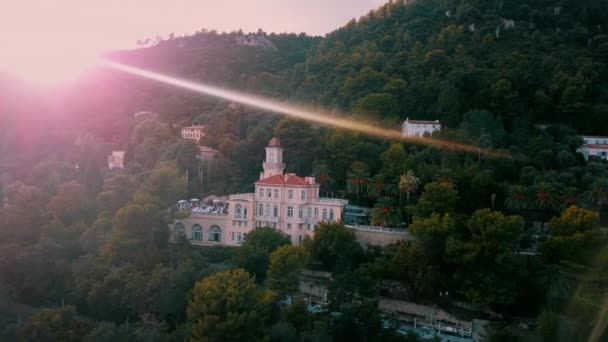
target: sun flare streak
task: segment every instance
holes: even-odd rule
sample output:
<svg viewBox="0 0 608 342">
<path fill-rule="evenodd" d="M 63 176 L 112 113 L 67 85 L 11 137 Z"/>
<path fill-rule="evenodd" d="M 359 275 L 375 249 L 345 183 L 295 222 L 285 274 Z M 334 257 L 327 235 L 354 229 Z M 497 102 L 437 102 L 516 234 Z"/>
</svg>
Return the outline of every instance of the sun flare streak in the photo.
<svg viewBox="0 0 608 342">
<path fill-rule="evenodd" d="M 448 141 L 429 137 L 422 138 L 416 137 L 404 137 L 399 130 L 383 127 L 366 122 L 354 120 L 350 118 L 339 117 L 332 114 L 264 98 L 197 82 L 188 81 L 105 59 L 101 61 L 104 66 L 130 74 L 211 96 L 272 112 L 286 115 L 303 120 L 353 131 L 385 139 L 399 140 L 417 144 L 433 146 L 439 148 L 476 153 L 499 158 L 510 158 L 509 154 L 487 149 L 480 148 L 476 146 Z"/>
</svg>

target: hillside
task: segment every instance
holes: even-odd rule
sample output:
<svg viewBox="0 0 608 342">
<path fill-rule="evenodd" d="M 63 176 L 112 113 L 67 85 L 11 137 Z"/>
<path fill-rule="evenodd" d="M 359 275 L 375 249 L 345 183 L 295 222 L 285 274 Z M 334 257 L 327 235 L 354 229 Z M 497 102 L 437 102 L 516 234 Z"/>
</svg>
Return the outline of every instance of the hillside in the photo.
<svg viewBox="0 0 608 342">
<path fill-rule="evenodd" d="M 500 315 L 492 340 L 531 341 L 578 341 L 603 327 L 602 304 L 608 299 L 606 268 L 608 235 L 600 227 L 608 207 L 608 168 L 605 160 L 580 155 L 581 133 L 608 135 L 608 3 L 595 0 L 395 0 L 321 38 L 306 35 L 202 31 L 190 36 L 144 41 L 138 49 L 109 53 L 113 60 L 164 74 L 285 101 L 325 107 L 334 113 L 397 127 L 404 118 L 440 119 L 444 127 L 432 137 L 476 146 L 476 154 L 366 136 L 351 131 L 307 123 L 102 68 L 61 88 L 43 89 L 0 75 L 0 299 L 7 298 L 0 340 L 171 341 L 195 340 L 386 341 L 416 340 L 416 336 L 396 336 L 381 318 L 377 299 L 380 295 L 405 297 L 439 307 L 471 307 L 467 316 L 484 317 L 490 309 Z M 370 209 L 370 224 L 392 229 L 406 228 L 416 241 L 363 249 L 352 230 L 337 222 L 280 229 L 246 226 L 237 234 L 241 247 L 221 248 L 221 238 L 228 239 L 230 230 L 184 237 L 168 225 L 189 212 L 176 212 L 175 203 L 181 199 L 250 192 L 259 175 L 266 145 L 273 135 L 281 140 L 287 172 L 316 176 L 322 197 L 339 197 Z M 302 267 L 334 273 L 328 287 L 331 314 L 310 314 L 304 302 L 280 308 L 275 294 L 297 295 Z M 180 128 L 194 123 L 208 126 L 201 144 L 220 150 L 213 161 L 200 161 L 195 143 L 179 139 Z M 125 169 L 107 170 L 107 156 L 113 150 L 125 150 Z M 538 331 L 517 332 L 521 317 L 538 318 Z M 189 244 L 190 240 L 206 239 L 215 245 L 200 249 Z M 303 237 L 302 246 L 290 246 L 286 234 Z M 485 147 L 499 150 L 504 159 L 480 153 Z M 254 202 L 249 210 L 250 220 L 260 215 Z M 156 113 L 148 119 L 133 115 L 144 111 Z"/>
</svg>

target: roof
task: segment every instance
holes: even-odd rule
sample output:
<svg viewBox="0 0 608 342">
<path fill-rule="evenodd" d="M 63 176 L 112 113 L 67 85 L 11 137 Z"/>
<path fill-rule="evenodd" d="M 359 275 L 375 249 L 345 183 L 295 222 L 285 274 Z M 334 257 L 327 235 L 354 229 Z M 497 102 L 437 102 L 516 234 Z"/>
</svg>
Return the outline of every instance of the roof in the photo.
<svg viewBox="0 0 608 342">
<path fill-rule="evenodd" d="M 599 149 L 608 149 L 608 144 L 584 144 L 583 147 Z"/>
<path fill-rule="evenodd" d="M 195 125 L 191 126 L 184 127 L 181 129 L 204 129 L 207 127 L 204 125 Z"/>
<path fill-rule="evenodd" d="M 608 139 L 608 136 L 603 136 L 587 135 L 584 135 L 580 136 L 584 139 L 585 138 L 595 138 Z"/>
<path fill-rule="evenodd" d="M 310 185 L 305 178 L 292 174 L 287 174 L 285 175 L 276 175 L 257 181 L 256 184 L 257 185 Z"/>
<path fill-rule="evenodd" d="M 405 122 L 415 124 L 439 124 L 439 120 L 431 121 L 433 120 L 410 120 L 409 118 L 405 120 Z"/>
<path fill-rule="evenodd" d="M 268 146 L 269 147 L 281 147 L 281 144 L 278 138 L 274 137 L 269 141 Z"/>
</svg>

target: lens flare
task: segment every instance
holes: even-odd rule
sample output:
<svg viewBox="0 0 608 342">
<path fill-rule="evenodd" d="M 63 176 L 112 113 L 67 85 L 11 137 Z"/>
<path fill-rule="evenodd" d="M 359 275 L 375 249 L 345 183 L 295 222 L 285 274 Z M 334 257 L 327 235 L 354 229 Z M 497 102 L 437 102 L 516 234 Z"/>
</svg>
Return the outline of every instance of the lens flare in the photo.
<svg viewBox="0 0 608 342">
<path fill-rule="evenodd" d="M 199 82 L 194 82 L 115 62 L 104 58 L 100 63 L 107 67 L 141 77 L 211 96 L 272 112 L 289 116 L 303 120 L 353 131 L 376 137 L 394 140 L 400 140 L 416 144 L 433 146 L 439 148 L 476 153 L 498 158 L 510 158 L 509 154 L 466 144 L 452 142 L 435 138 L 427 137 L 423 138 L 417 137 L 404 137 L 399 130 L 380 126 L 365 122 L 339 116 L 329 113 L 277 101 L 214 86 Z"/>
</svg>

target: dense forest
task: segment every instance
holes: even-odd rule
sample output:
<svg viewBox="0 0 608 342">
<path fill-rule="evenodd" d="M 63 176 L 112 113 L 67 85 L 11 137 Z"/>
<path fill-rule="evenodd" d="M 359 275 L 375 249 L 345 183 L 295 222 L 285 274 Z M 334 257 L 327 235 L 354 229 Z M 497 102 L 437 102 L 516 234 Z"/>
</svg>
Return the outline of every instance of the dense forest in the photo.
<svg viewBox="0 0 608 342">
<path fill-rule="evenodd" d="M 581 134 L 608 135 L 608 2 L 589 0 L 395 0 L 323 37 L 283 34 L 201 31 L 187 37 L 161 37 L 141 48 L 110 53 L 107 58 L 157 72 L 307 106 L 396 128 L 404 118 L 440 120 L 445 127 L 433 137 L 498 150 L 514 157 L 499 158 L 382 139 L 284 117 L 101 68 L 72 83 L 52 90 L 37 88 L 0 74 L 0 339 L 36 341 L 180 341 L 185 340 L 360 341 L 401 339 L 382 326 L 376 300 L 384 280 L 400 282 L 419 301 L 449 306 L 452 301 L 471 303 L 480 315 L 492 311 L 501 317 L 492 334 L 492 341 L 528 340 L 531 334 L 511 328 L 517 317 L 538 317 L 537 339 L 574 341 L 600 335 L 606 318 L 597 313 L 608 301 L 606 233 L 599 228 L 608 202 L 608 167 L 605 162 L 577 154 Z M 418 241 L 381 248 L 360 248 L 351 232 L 340 225 L 324 225 L 302 246 L 290 246 L 283 236 L 270 229 L 255 230 L 240 249 L 195 249 L 185 241 L 168 244 L 172 207 L 177 199 L 251 191 L 260 171 L 265 145 L 273 135 L 282 140 L 288 171 L 317 176 L 325 196 L 345 196 L 352 202 L 372 208 L 372 223 L 385 226 L 406 225 Z M 282 296 L 297 294 L 298 272 L 305 267 L 332 271 L 335 279 L 330 286 L 331 310 L 341 315 L 310 314 L 300 301 L 286 308 L 277 304 Z M 219 150 L 216 160 L 201 165 L 195 144 L 177 140 L 181 126 L 205 124 L 208 133 L 200 144 Z M 106 159 L 111 150 L 127 150 L 126 170 L 107 171 Z M 242 44 L 244 37 L 262 42 L 254 45 Z M 450 299 L 438 296 L 450 288 Z"/>
</svg>

